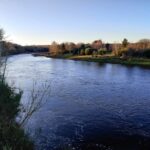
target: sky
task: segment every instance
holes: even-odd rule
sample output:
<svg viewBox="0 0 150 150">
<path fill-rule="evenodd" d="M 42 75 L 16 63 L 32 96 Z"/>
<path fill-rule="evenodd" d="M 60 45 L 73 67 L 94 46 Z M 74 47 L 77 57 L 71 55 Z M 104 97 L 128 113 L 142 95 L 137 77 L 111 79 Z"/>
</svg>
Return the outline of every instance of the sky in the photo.
<svg viewBox="0 0 150 150">
<path fill-rule="evenodd" d="M 12 42 L 24 45 L 42 45 L 49 44 L 53 41 L 60 42 L 76 42 L 74 43 L 83 42 L 87 43 L 100 39 L 106 42 L 121 42 L 123 38 L 127 38 L 130 42 L 134 42 L 140 39 L 145 38 L 150 38 L 150 0 L 0 0 L 0 28 L 4 29 L 6 33 L 7 39 Z"/>
</svg>

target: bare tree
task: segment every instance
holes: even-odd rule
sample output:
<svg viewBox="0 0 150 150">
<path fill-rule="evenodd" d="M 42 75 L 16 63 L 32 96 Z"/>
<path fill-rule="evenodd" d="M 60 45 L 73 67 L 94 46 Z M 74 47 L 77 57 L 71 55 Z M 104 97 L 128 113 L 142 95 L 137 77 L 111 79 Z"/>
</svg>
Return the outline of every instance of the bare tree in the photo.
<svg viewBox="0 0 150 150">
<path fill-rule="evenodd" d="M 4 30 L 2 29 L 0 29 L 0 40 L 1 42 L 4 38 Z"/>
<path fill-rule="evenodd" d="M 150 48 L 150 39 L 141 39 L 138 43 L 138 45 L 139 49 L 145 49 Z"/>
<path fill-rule="evenodd" d="M 103 44 L 102 40 L 98 40 L 94 41 L 91 45 L 91 47 L 95 49 L 99 49 L 102 48 Z"/>
<path fill-rule="evenodd" d="M 0 29 L 0 69 L 2 65 L 2 58 L 3 44 L 4 33 L 3 29 Z"/>
<path fill-rule="evenodd" d="M 42 86 L 41 88 L 38 87 L 37 82 L 33 82 L 33 86 L 31 91 L 30 91 L 28 103 L 25 105 L 21 105 L 21 114 L 20 118 L 21 117 L 19 122 L 21 128 L 22 127 L 23 127 L 35 112 L 37 112 L 47 101 L 50 96 L 51 90 L 51 84 L 50 84 L 46 81 Z"/>
<path fill-rule="evenodd" d="M 55 55 L 59 53 L 60 47 L 58 43 L 54 42 L 53 41 L 51 45 L 50 46 L 50 50 L 49 48 L 50 54 Z"/>
<path fill-rule="evenodd" d="M 5 45 L 5 43 L 4 38 L 5 40 L 4 34 L 5 34 L 3 29 L 0 29 L 0 67 L 1 81 L 3 84 L 5 75 L 7 63 L 7 51 Z"/>
</svg>

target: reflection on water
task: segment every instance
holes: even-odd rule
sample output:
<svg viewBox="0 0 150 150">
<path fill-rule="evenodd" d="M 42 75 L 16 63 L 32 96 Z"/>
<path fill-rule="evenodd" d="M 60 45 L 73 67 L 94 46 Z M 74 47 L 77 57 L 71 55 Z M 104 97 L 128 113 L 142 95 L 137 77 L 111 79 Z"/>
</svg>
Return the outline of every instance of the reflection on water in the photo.
<svg viewBox="0 0 150 150">
<path fill-rule="evenodd" d="M 135 136 L 141 138 L 141 137 L 150 138 L 150 70 L 137 67 L 128 67 L 120 65 L 108 64 L 101 65 L 97 63 L 89 62 L 56 59 L 52 59 L 43 57 L 34 57 L 31 55 L 27 54 L 25 55 L 18 55 L 10 57 L 7 73 L 7 80 L 11 85 L 14 81 L 14 86 L 24 90 L 23 100 L 27 100 L 27 94 L 31 89 L 33 80 L 38 81 L 38 88 L 41 88 L 41 84 L 45 81 L 51 83 L 51 95 L 45 105 L 37 112 L 31 118 L 26 126 L 26 130 L 35 141 L 37 150 L 44 150 L 59 149 L 64 146 L 69 145 L 73 145 L 79 149 L 79 147 L 83 149 L 89 144 L 93 144 L 102 149 L 107 148 L 103 145 L 116 144 L 114 140 L 124 143 L 122 149 L 128 146 L 136 148 L 139 139 L 133 137 Z M 126 140 L 126 136 L 128 140 L 131 136 L 131 141 Z"/>
</svg>

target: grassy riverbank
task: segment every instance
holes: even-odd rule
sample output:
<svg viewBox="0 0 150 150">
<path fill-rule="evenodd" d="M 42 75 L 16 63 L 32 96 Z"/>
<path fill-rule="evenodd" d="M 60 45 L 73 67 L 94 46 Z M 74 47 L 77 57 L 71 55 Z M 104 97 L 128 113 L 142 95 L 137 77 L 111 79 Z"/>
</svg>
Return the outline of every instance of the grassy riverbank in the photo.
<svg viewBox="0 0 150 150">
<path fill-rule="evenodd" d="M 97 62 L 101 63 L 105 63 L 120 64 L 128 65 L 141 66 L 150 67 L 150 59 L 142 58 L 123 58 L 111 56 L 102 56 L 98 57 L 86 56 L 70 56 L 72 57 L 68 57 L 68 59 L 78 60 L 85 61 Z"/>
<path fill-rule="evenodd" d="M 150 67 L 150 59 L 145 58 L 131 57 L 123 58 L 114 56 L 111 54 L 99 56 L 101 55 L 96 56 L 98 57 L 94 57 L 91 55 L 75 55 L 69 54 L 59 55 L 51 56 L 47 53 L 40 53 L 35 55 L 36 56 L 44 56 L 54 58 L 66 59 L 77 60 L 83 61 L 96 62 L 103 64 L 106 63 L 117 64 L 121 64 L 131 66 L 137 66 Z"/>
<path fill-rule="evenodd" d="M 21 97 L 21 93 L 16 94 L 12 88 L 10 87 L 5 83 L 0 81 L 0 149 L 3 150 L 32 150 L 33 148 L 33 144 L 28 138 L 25 134 L 23 130 L 19 126 L 16 122 L 15 119 L 18 114 L 19 110 L 20 101 Z"/>
</svg>

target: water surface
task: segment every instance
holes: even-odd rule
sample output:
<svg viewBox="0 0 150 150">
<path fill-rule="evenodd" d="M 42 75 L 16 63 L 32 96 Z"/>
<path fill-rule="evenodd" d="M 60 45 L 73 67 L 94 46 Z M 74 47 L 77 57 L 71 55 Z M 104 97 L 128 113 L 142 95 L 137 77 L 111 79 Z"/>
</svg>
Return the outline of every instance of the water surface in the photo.
<svg viewBox="0 0 150 150">
<path fill-rule="evenodd" d="M 18 55 L 10 57 L 8 62 L 9 62 L 7 70 L 7 81 L 12 85 L 23 90 L 24 91 L 23 100 L 24 102 L 28 99 L 26 95 L 32 88 L 33 81 L 37 81 L 39 90 L 41 88 L 41 84 L 45 82 L 51 85 L 50 97 L 48 99 L 41 109 L 34 114 L 25 127 L 29 134 L 35 142 L 37 150 L 47 150 L 60 149 L 60 147 L 74 147 L 77 149 L 87 149 L 88 145 L 96 149 L 98 146 L 104 149 L 110 144 L 111 149 L 120 149 L 118 145 L 123 149 L 126 147 L 133 149 L 139 149 L 139 139 L 145 138 L 149 140 L 150 134 L 150 69 L 148 69 L 137 67 L 130 67 L 114 64 L 108 64 L 100 65 L 99 63 L 78 61 L 68 60 L 54 59 L 43 57 L 34 57 L 28 53 L 23 55 Z M 116 144 L 117 140 L 119 143 Z"/>
</svg>

